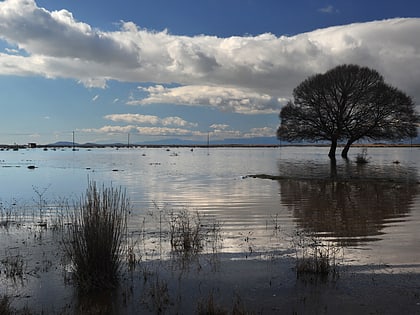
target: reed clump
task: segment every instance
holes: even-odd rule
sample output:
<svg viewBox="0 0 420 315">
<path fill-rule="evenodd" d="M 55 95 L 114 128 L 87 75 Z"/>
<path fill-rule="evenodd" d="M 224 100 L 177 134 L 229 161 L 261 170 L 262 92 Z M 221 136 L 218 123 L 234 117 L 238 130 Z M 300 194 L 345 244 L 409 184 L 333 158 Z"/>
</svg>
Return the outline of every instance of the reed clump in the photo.
<svg viewBox="0 0 420 315">
<path fill-rule="evenodd" d="M 125 193 L 122 189 L 99 187 L 92 181 L 87 188 L 86 194 L 76 206 L 74 212 L 71 216 L 71 222 L 64 240 L 64 249 L 71 262 L 73 270 L 73 277 L 78 287 L 84 290 L 114 288 L 118 283 L 119 273 L 122 261 L 124 246 L 123 242 L 126 235 L 127 221 L 130 205 Z"/>
<path fill-rule="evenodd" d="M 356 159 L 356 163 L 359 164 L 366 164 L 370 161 L 369 160 L 367 153 L 367 149 L 365 148 L 364 148 L 361 153 L 357 154 Z"/>
<path fill-rule="evenodd" d="M 201 218 L 198 211 L 195 216 L 191 214 L 186 210 L 184 210 L 177 213 L 171 213 L 169 225 L 170 225 L 170 241 L 171 247 L 174 252 L 181 253 L 184 255 L 198 254 L 203 248 L 203 244 L 205 240 L 206 236 L 206 232 L 204 231 L 204 227 L 201 221 Z"/>
<path fill-rule="evenodd" d="M 339 246 L 330 241 L 324 241 L 315 235 L 311 233 L 299 230 L 296 231 L 292 241 L 295 248 L 296 261 L 295 265 L 297 277 L 307 274 L 311 274 L 325 279 L 326 277 L 331 276 L 336 279 L 339 275 L 339 271 L 338 266 L 339 256 L 343 251 L 342 247 Z"/>
</svg>

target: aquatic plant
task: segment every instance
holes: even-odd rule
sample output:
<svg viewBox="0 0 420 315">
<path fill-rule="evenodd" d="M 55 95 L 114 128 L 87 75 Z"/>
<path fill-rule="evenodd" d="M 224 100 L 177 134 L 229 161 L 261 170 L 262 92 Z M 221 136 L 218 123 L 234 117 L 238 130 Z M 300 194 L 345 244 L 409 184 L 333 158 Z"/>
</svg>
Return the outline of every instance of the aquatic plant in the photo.
<svg viewBox="0 0 420 315">
<path fill-rule="evenodd" d="M 203 298 L 202 300 L 198 302 L 197 309 L 197 314 L 202 315 L 223 315 L 228 314 L 228 312 L 220 306 L 215 303 L 214 298 L 213 292 L 211 292 L 207 298 Z"/>
<path fill-rule="evenodd" d="M 318 237 L 313 233 L 300 230 L 297 230 L 292 238 L 292 243 L 295 249 L 295 255 L 296 261 L 295 263 L 296 273 L 298 277 L 305 274 L 309 274 L 318 275 L 324 278 L 331 274 L 334 278 L 339 276 L 338 263 L 338 255 L 343 251 L 342 247 L 335 244 L 331 241 L 325 241 Z"/>
<path fill-rule="evenodd" d="M 97 188 L 95 182 L 90 182 L 86 194 L 76 206 L 70 221 L 71 221 L 63 243 L 65 252 L 70 259 L 74 273 L 74 279 L 79 288 L 86 290 L 98 288 L 112 288 L 117 286 L 123 251 L 123 239 L 126 234 L 127 219 L 127 215 L 129 211 L 130 205 L 125 193 L 121 188 Z"/>
<path fill-rule="evenodd" d="M 363 148 L 362 152 L 358 154 L 357 153 L 356 159 L 356 163 L 359 164 L 365 164 L 369 162 L 369 158 L 367 156 L 367 149 L 365 148 Z"/>
<path fill-rule="evenodd" d="M 157 274 L 154 281 L 150 281 L 150 286 L 148 292 L 148 294 L 143 302 L 152 310 L 157 314 L 164 314 L 169 306 L 172 304 L 169 293 L 168 284 L 165 280 L 161 280 Z"/>
<path fill-rule="evenodd" d="M 202 315 L 206 314 L 207 315 L 219 315 L 232 314 L 239 315 L 252 314 L 251 312 L 247 311 L 242 301 L 241 297 L 236 293 L 231 310 L 231 312 L 216 303 L 214 300 L 214 295 L 211 291 L 207 298 L 205 298 L 198 302 L 197 309 L 197 314 Z"/>
<path fill-rule="evenodd" d="M 187 210 L 183 210 L 179 212 L 174 212 L 170 213 L 170 219 L 169 223 L 170 229 L 170 241 L 171 247 L 173 251 L 187 255 L 192 254 L 196 254 L 201 251 L 203 247 L 203 243 L 205 239 L 205 233 L 201 221 L 201 217 L 197 211 L 195 216 L 191 215 Z"/>
<path fill-rule="evenodd" d="M 5 294 L 1 296 L 0 297 L 0 314 L 7 315 L 11 314 L 10 315 L 15 313 L 12 307 L 11 306 L 11 297 Z"/>
<path fill-rule="evenodd" d="M 5 258 L 1 260 L 1 263 L 4 267 L 4 273 L 6 277 L 12 279 L 13 281 L 20 280 L 21 280 L 22 282 L 25 271 L 25 263 L 23 259 L 23 256 L 19 254 L 14 255 L 9 251 L 7 251 L 7 254 Z"/>
</svg>

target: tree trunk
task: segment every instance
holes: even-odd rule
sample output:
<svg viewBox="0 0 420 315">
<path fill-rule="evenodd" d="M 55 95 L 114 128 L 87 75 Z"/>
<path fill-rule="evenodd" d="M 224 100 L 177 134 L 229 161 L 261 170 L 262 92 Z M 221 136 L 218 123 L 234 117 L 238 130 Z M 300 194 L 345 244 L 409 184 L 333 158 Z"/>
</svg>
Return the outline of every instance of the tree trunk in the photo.
<svg viewBox="0 0 420 315">
<path fill-rule="evenodd" d="M 328 155 L 331 160 L 335 160 L 336 159 L 335 155 L 336 153 L 337 143 L 337 139 L 332 139 L 331 142 L 330 150 Z"/>
<path fill-rule="evenodd" d="M 335 159 L 331 159 L 330 162 L 330 178 L 334 180 L 337 178 L 337 166 L 336 161 Z"/>
<path fill-rule="evenodd" d="M 348 152 L 350 148 L 350 147 L 354 141 L 350 140 L 348 140 L 344 148 L 343 149 L 341 154 L 342 158 L 347 159 L 348 159 Z"/>
</svg>

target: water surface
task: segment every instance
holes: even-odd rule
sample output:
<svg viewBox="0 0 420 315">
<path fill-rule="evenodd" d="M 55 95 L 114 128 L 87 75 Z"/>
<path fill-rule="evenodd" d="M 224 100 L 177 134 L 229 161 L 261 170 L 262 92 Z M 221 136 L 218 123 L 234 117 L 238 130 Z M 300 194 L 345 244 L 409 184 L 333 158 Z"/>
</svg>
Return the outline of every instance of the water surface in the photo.
<svg viewBox="0 0 420 315">
<path fill-rule="evenodd" d="M 131 233 L 139 235 L 146 223 L 150 233 L 156 232 L 159 215 L 172 209 L 186 209 L 192 212 L 197 211 L 207 219 L 215 220 L 220 223 L 224 237 L 222 252 L 245 252 L 250 254 L 290 248 L 290 237 L 297 228 L 334 241 L 345 247 L 347 260 L 362 263 L 416 264 L 420 261 L 418 246 L 420 235 L 418 227 L 420 220 L 419 173 L 420 161 L 419 148 L 368 148 L 369 164 L 359 165 L 355 163 L 355 156 L 361 150 L 353 147 L 348 163 L 338 158 L 336 165 L 331 165 L 327 157 L 328 148 L 316 147 L 283 147 L 279 148 L 156 148 L 91 149 L 45 151 L 38 149 L 0 152 L 0 173 L 2 213 L 14 211 L 33 217 L 39 214 L 39 207 L 47 216 L 49 206 L 57 204 L 61 199 L 78 200 L 85 190 L 89 180 L 126 189 L 133 208 L 128 222 Z M 281 176 L 280 180 L 249 178 L 249 174 L 267 174 Z M 37 168 L 28 169 L 31 164 Z"/>
</svg>

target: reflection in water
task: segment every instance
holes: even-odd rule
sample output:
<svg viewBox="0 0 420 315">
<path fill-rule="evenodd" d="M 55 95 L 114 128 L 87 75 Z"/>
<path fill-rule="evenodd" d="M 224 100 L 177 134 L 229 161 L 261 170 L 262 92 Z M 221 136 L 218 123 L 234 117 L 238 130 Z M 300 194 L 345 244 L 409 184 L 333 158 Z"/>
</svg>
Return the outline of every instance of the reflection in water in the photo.
<svg viewBox="0 0 420 315">
<path fill-rule="evenodd" d="M 302 164 L 298 166 L 290 165 L 288 176 L 279 181 L 282 199 L 282 203 L 291 209 L 299 227 L 317 234 L 337 239 L 344 244 L 354 244 L 364 241 L 377 240 L 385 225 L 402 220 L 409 213 L 414 199 L 418 193 L 418 184 L 416 178 L 417 170 L 396 166 L 357 165 L 349 163 L 335 167 L 331 164 L 329 172 L 327 164 L 318 167 L 310 162 L 306 168 Z M 296 169 L 296 176 L 292 176 L 291 169 Z M 284 166 L 280 166 L 280 172 L 284 174 Z"/>
</svg>

